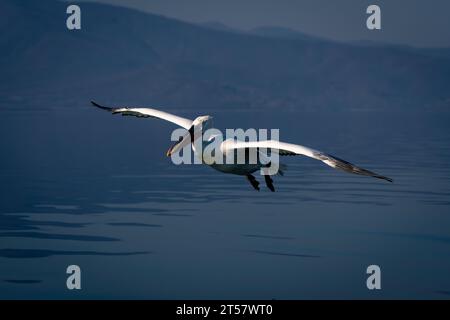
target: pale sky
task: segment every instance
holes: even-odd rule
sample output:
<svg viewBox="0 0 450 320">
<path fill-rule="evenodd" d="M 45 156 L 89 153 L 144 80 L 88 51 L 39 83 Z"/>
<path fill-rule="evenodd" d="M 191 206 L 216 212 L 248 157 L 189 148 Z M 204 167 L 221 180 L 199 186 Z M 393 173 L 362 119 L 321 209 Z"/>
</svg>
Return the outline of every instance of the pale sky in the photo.
<svg viewBox="0 0 450 320">
<path fill-rule="evenodd" d="M 135 8 L 140 10 L 164 15 L 186 21 L 198 23 L 214 21 L 223 23 L 231 27 L 241 29 L 249 29 L 260 26 L 278 26 L 287 27 L 313 35 L 344 41 L 366 40 L 379 41 L 417 46 L 441 46 L 450 47 L 450 0 L 444 0 L 336 0 L 87 0 Z M 366 27 L 366 8 L 371 4 L 376 4 L 381 7 L 382 21 L 382 30 L 376 31 L 369 31 Z"/>
</svg>

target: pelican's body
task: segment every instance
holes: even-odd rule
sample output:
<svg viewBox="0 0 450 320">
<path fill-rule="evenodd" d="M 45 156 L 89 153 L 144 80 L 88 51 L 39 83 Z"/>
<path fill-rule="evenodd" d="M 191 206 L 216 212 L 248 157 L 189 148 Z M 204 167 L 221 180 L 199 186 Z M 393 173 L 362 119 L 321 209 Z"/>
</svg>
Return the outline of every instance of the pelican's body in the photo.
<svg viewBox="0 0 450 320">
<path fill-rule="evenodd" d="M 130 115 L 138 117 L 149 117 L 162 119 L 173 123 L 187 130 L 187 134 L 183 137 L 167 151 L 167 155 L 170 156 L 190 144 L 195 156 L 199 158 L 203 164 L 207 164 L 214 169 L 221 172 L 226 173 L 246 176 L 248 180 L 255 189 L 259 191 L 259 183 L 253 175 L 257 171 L 269 166 L 271 162 L 258 150 L 263 149 L 269 149 L 273 152 L 277 152 L 280 156 L 295 155 L 304 155 L 319 160 L 332 167 L 337 169 L 356 174 L 374 177 L 392 182 L 392 179 L 362 168 L 356 166 L 346 161 L 322 152 L 304 146 L 281 142 L 276 140 L 254 141 L 249 142 L 232 139 L 227 139 L 222 135 L 214 135 L 205 141 L 202 138 L 202 131 L 212 128 L 212 117 L 208 116 L 201 116 L 191 120 L 158 110 L 149 108 L 131 108 L 127 107 L 119 108 L 104 107 L 92 101 L 93 106 L 109 111 L 114 114 Z M 256 162 L 245 161 L 244 163 L 234 162 L 231 164 L 226 163 L 225 158 L 231 151 L 234 156 L 234 151 L 243 151 L 247 154 L 250 150 L 255 151 L 257 155 Z M 219 157 L 223 160 L 219 163 L 214 160 L 218 157 L 212 157 L 202 152 L 211 144 L 217 141 L 215 139 L 220 139 Z M 275 191 L 272 178 L 269 174 L 263 175 L 267 186 L 271 191 Z M 194 143 L 198 138 L 199 133 L 200 137 L 201 150 L 197 150 L 198 144 Z M 278 170 L 278 174 L 283 174 L 283 170 Z"/>
<path fill-rule="evenodd" d="M 265 164 L 259 161 L 254 164 L 248 162 L 241 164 L 237 164 L 236 155 L 235 158 L 235 163 L 231 164 L 227 164 L 225 159 L 226 155 L 222 153 L 220 156 L 222 159 L 222 163 L 216 163 L 215 159 L 200 151 L 196 149 L 195 144 L 191 144 L 192 149 L 194 153 L 194 156 L 198 158 L 202 163 L 207 165 L 216 170 L 221 172 L 239 175 L 246 175 L 251 174 L 261 169 Z M 225 139 L 225 136 L 221 135 L 219 136 L 217 135 L 206 141 L 201 142 L 202 146 L 201 150 L 205 150 L 209 145 L 215 142 L 214 139 L 219 139 L 220 141 L 224 141 L 223 146 L 233 141 L 230 139 Z M 208 122 L 203 128 L 202 130 L 211 128 Z"/>
<path fill-rule="evenodd" d="M 227 173 L 239 175 L 246 175 L 254 173 L 261 169 L 264 166 L 261 164 L 210 164 L 211 167 L 218 171 L 225 173 Z"/>
</svg>

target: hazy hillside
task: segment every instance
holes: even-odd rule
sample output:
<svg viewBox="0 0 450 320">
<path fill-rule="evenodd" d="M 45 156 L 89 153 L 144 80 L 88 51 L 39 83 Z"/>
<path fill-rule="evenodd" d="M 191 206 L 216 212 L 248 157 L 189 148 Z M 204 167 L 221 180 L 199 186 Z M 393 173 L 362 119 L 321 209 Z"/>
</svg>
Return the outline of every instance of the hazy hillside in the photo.
<svg viewBox="0 0 450 320">
<path fill-rule="evenodd" d="M 320 38 L 311 36 L 297 31 L 289 28 L 280 27 L 272 26 L 263 26 L 261 27 L 254 28 L 249 31 L 251 34 L 275 38 L 282 38 L 294 40 L 301 40 L 314 41 L 312 40 L 320 41 Z"/>
<path fill-rule="evenodd" d="M 399 47 L 348 45 L 301 36 L 286 36 L 285 32 L 264 29 L 257 32 L 270 36 L 254 35 L 204 27 L 127 9 L 98 4 L 82 3 L 82 31 L 68 31 L 65 26 L 67 4 L 55 1 L 1 0 L 0 5 L 0 68 L 2 72 L 0 83 L 0 108 L 7 108 L 18 101 L 30 107 L 44 103 L 49 106 L 79 106 L 94 98 L 105 102 L 162 105 L 172 108 L 226 109 L 256 108 L 297 109 L 324 109 L 413 108 L 450 107 L 450 60 L 448 54 L 435 54 L 442 51 L 404 49 Z"/>
</svg>

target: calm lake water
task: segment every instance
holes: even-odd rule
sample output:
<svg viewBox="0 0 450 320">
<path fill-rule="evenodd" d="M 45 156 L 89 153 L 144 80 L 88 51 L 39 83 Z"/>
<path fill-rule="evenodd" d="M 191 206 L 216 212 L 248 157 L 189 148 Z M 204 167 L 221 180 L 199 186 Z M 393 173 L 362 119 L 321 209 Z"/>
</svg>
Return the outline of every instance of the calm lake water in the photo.
<svg viewBox="0 0 450 320">
<path fill-rule="evenodd" d="M 288 167 L 284 177 L 274 177 L 277 192 L 272 193 L 264 186 L 260 192 L 255 191 L 243 177 L 221 174 L 207 167 L 196 165 L 175 166 L 165 155 L 173 126 L 157 120 L 113 116 L 88 107 L 27 110 L 18 106 L 4 111 L 0 120 L 0 298 L 50 298 L 73 299 L 106 298 L 179 299 L 210 298 L 299 299 L 322 298 L 450 298 L 450 115 L 446 113 L 393 113 L 365 112 L 343 113 L 211 112 L 218 128 L 280 128 L 280 140 L 313 147 L 393 178 L 394 183 L 338 172 L 317 161 L 302 157 L 287 157 L 284 162 Z M 72 264 L 80 265 L 82 272 L 82 291 L 66 290 L 66 267 Z M 372 264 L 380 265 L 382 290 L 370 292 L 366 287 L 366 267 Z M 180 109 L 179 115 L 193 117 L 197 115 Z"/>
</svg>

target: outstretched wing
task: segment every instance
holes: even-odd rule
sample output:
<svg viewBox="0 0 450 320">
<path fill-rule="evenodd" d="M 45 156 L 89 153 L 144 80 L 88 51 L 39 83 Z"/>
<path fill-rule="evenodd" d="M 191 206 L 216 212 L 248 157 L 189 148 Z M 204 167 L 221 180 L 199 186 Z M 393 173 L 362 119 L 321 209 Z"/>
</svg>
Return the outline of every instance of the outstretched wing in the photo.
<svg viewBox="0 0 450 320">
<path fill-rule="evenodd" d="M 386 177 L 373 172 L 356 166 L 351 163 L 336 157 L 304 146 L 281 142 L 273 140 L 249 142 L 239 141 L 233 141 L 227 140 L 222 143 L 221 149 L 224 154 L 228 151 L 243 149 L 261 149 L 259 148 L 269 149 L 273 152 L 277 152 L 282 156 L 304 155 L 321 161 L 331 167 L 345 171 L 350 173 L 373 177 L 393 182 L 391 178 Z"/>
<path fill-rule="evenodd" d="M 161 119 L 171 122 L 188 130 L 189 130 L 192 125 L 193 121 L 188 119 L 184 118 L 165 112 L 154 109 L 148 108 L 121 107 L 116 108 L 103 106 L 98 104 L 92 100 L 91 102 L 93 105 L 99 108 L 110 112 L 113 114 L 121 114 L 124 116 L 149 117 Z"/>
</svg>

